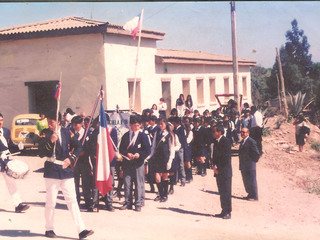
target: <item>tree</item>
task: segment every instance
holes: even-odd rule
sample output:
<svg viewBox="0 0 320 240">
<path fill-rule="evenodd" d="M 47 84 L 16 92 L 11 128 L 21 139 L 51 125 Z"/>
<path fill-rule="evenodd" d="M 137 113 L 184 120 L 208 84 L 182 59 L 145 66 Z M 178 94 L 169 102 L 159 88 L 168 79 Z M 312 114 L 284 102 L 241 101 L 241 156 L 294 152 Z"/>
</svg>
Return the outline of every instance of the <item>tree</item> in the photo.
<svg viewBox="0 0 320 240">
<path fill-rule="evenodd" d="M 268 89 L 267 83 L 267 79 L 269 78 L 271 73 L 271 69 L 267 69 L 260 66 L 256 66 L 251 68 L 251 86 L 252 92 L 253 104 L 257 106 L 262 106 L 266 100 L 267 101 L 269 99 L 269 95 L 267 91 Z"/>
<path fill-rule="evenodd" d="M 295 94 L 299 91 L 306 93 L 307 99 L 311 98 L 312 86 L 313 80 L 309 77 L 312 69 L 312 56 L 309 52 L 310 44 L 308 43 L 307 36 L 305 36 L 303 30 L 299 29 L 297 20 L 295 19 L 291 22 L 292 28 L 286 32 L 286 41 L 285 45 L 280 47 L 280 57 L 283 70 L 283 74 L 285 83 L 286 91 L 291 92 Z M 271 72 L 271 76 L 268 81 L 268 91 L 271 97 L 275 97 L 277 93 L 277 75 L 279 74 L 277 58 Z"/>
</svg>

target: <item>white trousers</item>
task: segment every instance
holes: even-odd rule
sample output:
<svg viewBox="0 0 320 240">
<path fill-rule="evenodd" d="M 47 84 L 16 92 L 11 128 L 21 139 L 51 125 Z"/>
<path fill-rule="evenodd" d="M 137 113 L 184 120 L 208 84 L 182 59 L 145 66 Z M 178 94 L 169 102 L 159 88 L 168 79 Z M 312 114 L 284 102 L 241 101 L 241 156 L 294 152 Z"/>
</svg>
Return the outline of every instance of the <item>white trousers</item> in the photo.
<svg viewBox="0 0 320 240">
<path fill-rule="evenodd" d="M 56 203 L 56 201 L 59 189 L 61 189 L 63 193 L 68 208 L 76 225 L 78 233 L 79 233 L 86 229 L 84 223 L 81 217 L 80 210 L 76 198 L 75 186 L 73 178 L 63 179 L 59 179 L 45 178 L 46 193 L 45 216 L 46 223 L 45 226 L 46 231 L 54 230 L 54 214 Z"/>
<path fill-rule="evenodd" d="M 16 180 L 11 177 L 8 176 L 5 172 L 1 172 L 0 175 L 2 175 L 4 179 L 8 190 L 12 198 L 13 203 L 16 208 L 21 202 L 20 194 L 18 192 L 17 186 L 15 181 Z"/>
</svg>

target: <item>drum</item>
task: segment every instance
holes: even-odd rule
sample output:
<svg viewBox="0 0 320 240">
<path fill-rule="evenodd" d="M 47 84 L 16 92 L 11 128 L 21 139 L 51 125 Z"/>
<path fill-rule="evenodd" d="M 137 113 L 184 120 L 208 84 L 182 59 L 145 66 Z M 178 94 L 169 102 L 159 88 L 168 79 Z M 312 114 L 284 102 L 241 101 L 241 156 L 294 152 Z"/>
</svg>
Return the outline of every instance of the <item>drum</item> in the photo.
<svg viewBox="0 0 320 240">
<path fill-rule="evenodd" d="M 15 159 L 13 160 L 12 160 L 7 163 L 7 167 L 6 174 L 11 177 L 17 179 L 22 179 L 25 177 L 29 170 L 29 168 L 27 164 L 20 160 Z"/>
</svg>

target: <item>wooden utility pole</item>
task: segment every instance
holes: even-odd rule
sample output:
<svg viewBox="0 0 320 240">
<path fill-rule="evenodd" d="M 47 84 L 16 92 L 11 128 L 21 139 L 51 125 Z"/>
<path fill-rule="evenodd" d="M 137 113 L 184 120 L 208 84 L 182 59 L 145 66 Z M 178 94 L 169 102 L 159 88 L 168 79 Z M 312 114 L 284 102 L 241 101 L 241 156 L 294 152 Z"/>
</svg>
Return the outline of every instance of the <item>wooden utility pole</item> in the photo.
<svg viewBox="0 0 320 240">
<path fill-rule="evenodd" d="M 282 97 L 284 105 L 284 107 L 285 117 L 288 118 L 288 109 L 286 97 L 285 92 L 285 88 L 283 75 L 281 62 L 278 48 L 276 48 L 277 60 L 278 62 L 279 72 L 281 83 L 281 87 Z"/>
<path fill-rule="evenodd" d="M 280 84 L 278 74 L 276 74 L 278 87 L 277 89 L 278 91 L 278 98 L 280 110 L 280 112 L 282 112 L 282 108 L 281 105 L 282 107 L 281 99 L 280 94 L 281 96 L 280 91 Z"/>
<path fill-rule="evenodd" d="M 237 105 L 237 110 L 240 111 L 239 91 L 238 80 L 238 58 L 237 47 L 236 28 L 236 21 L 235 6 L 235 2 L 233 1 L 230 2 L 231 6 L 231 17 L 232 37 L 232 46 L 233 66 L 233 72 L 234 92 L 234 100 L 236 101 Z"/>
</svg>

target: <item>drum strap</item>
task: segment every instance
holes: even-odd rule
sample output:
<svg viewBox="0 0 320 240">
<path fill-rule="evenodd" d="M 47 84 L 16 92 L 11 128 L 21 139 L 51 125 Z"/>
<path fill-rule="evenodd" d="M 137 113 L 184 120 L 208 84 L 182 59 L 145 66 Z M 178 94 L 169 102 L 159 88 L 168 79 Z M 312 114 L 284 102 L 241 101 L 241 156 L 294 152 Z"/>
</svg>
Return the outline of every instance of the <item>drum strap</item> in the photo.
<svg viewBox="0 0 320 240">
<path fill-rule="evenodd" d="M 64 163 L 64 161 L 58 160 L 54 158 L 49 158 L 49 157 L 45 160 L 47 161 L 55 164 L 60 165 L 62 166 Z"/>
</svg>

